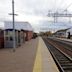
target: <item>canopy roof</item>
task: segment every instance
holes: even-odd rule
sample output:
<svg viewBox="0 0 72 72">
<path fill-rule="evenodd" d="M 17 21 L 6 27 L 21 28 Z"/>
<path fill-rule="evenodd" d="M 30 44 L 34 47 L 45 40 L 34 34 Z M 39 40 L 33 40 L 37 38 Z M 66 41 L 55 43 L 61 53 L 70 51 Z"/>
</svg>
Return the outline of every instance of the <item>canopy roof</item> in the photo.
<svg viewBox="0 0 72 72">
<path fill-rule="evenodd" d="M 26 22 L 15 22 L 15 29 L 22 30 L 20 29 L 31 31 L 33 31 L 33 29 L 30 23 Z M 5 21 L 4 24 L 4 29 L 13 29 L 13 25 L 12 21 Z"/>
</svg>

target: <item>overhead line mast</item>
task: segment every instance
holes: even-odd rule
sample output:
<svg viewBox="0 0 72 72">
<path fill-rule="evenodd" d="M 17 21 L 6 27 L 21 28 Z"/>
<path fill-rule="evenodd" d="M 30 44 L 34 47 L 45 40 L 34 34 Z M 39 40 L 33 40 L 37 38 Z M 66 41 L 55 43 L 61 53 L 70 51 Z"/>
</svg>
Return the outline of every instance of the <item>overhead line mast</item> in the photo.
<svg viewBox="0 0 72 72">
<path fill-rule="evenodd" d="M 54 22 L 57 22 L 57 18 L 60 17 L 68 17 L 69 18 L 69 22 L 71 22 L 71 20 L 72 14 L 67 12 L 67 11 L 66 9 L 66 13 L 62 13 L 49 11 L 47 16 L 50 17 L 54 17 Z"/>
<path fill-rule="evenodd" d="M 65 11 L 67 13 L 59 13 L 58 11 L 54 12 L 53 12 L 50 10 L 49 9 L 48 16 L 50 17 L 54 17 L 54 23 L 57 22 L 58 17 L 68 17 L 69 19 L 69 23 L 71 23 L 71 20 L 72 14 L 67 12 L 67 10 L 72 4 L 71 2 L 67 7 L 67 8 L 64 9 L 63 12 Z"/>
</svg>

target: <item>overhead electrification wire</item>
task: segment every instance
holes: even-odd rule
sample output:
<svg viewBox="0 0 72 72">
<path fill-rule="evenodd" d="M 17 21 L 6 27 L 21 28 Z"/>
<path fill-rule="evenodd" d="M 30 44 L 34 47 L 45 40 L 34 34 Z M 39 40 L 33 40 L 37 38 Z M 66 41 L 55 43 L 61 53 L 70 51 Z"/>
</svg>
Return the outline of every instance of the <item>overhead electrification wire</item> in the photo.
<svg viewBox="0 0 72 72">
<path fill-rule="evenodd" d="M 66 6 L 66 4 L 69 2 L 63 4 L 65 5 L 62 7 L 65 7 L 62 12 L 66 11 L 72 4 L 72 2 Z"/>
<path fill-rule="evenodd" d="M 52 5 L 52 9 L 48 11 L 52 11 L 53 12 L 56 8 L 56 6 L 57 0 L 54 0 L 54 1 Z"/>
<path fill-rule="evenodd" d="M 72 4 L 72 3 L 71 3 L 64 9 L 67 10 Z"/>
<path fill-rule="evenodd" d="M 56 9 L 57 0 L 55 0 L 55 4 L 54 9 L 55 11 Z"/>
<path fill-rule="evenodd" d="M 61 6 L 63 6 L 61 7 L 65 9 L 62 9 L 62 12 L 68 9 L 72 4 L 71 2 L 67 7 L 66 7 L 67 1 L 65 0 L 61 0 L 61 1 L 58 6 L 56 10 L 56 13 L 58 11 Z M 64 8 L 65 6 L 66 8 Z M 64 3 L 64 1 L 65 1 L 65 2 Z"/>
<path fill-rule="evenodd" d="M 62 12 L 67 11 L 67 9 L 72 5 L 72 1 L 66 8 L 64 8 L 66 6 L 67 2 L 66 0 L 61 0 L 61 1 L 57 7 L 56 12 L 58 12 L 60 6 L 63 6 L 64 9 L 62 11 Z M 57 0 L 55 0 L 55 1 L 56 1 Z M 66 2 L 64 2 L 64 1 L 65 1 Z M 64 3 L 64 6 L 63 5 Z"/>
<path fill-rule="evenodd" d="M 55 0 L 53 8 L 55 11 L 56 13 L 58 11 L 60 6 L 64 4 L 63 3 L 64 0 L 61 0 L 59 4 L 57 5 L 59 6 L 56 6 L 59 1 L 57 0 Z"/>
<path fill-rule="evenodd" d="M 63 1 L 65 0 L 60 0 L 60 2 L 57 7 L 56 11 L 58 11 L 63 4 Z"/>
</svg>

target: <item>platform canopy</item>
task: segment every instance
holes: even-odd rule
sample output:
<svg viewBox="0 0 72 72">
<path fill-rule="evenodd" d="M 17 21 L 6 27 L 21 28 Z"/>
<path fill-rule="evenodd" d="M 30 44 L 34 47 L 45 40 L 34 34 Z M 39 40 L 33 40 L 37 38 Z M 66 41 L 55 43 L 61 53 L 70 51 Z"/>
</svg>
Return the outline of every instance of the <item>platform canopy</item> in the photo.
<svg viewBox="0 0 72 72">
<path fill-rule="evenodd" d="M 30 23 L 26 22 L 15 22 L 15 29 L 19 30 L 23 29 L 24 30 L 33 31 L 33 29 Z M 4 24 L 4 29 L 13 29 L 13 25 L 12 21 L 5 21 Z"/>
<path fill-rule="evenodd" d="M 4 22 L 0 22 L 0 29 L 4 29 Z"/>
</svg>

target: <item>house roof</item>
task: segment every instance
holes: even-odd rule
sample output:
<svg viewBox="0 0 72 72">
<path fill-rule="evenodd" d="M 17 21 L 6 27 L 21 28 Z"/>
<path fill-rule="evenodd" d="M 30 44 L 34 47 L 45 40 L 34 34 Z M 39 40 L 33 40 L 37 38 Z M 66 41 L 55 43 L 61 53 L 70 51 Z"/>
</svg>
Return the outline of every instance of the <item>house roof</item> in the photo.
<svg viewBox="0 0 72 72">
<path fill-rule="evenodd" d="M 31 27 L 30 23 L 26 22 L 15 22 L 15 29 L 22 30 L 20 29 L 31 31 L 33 31 L 32 26 Z M 12 29 L 13 28 L 13 24 L 12 21 L 5 21 L 4 24 L 4 29 Z"/>
</svg>

